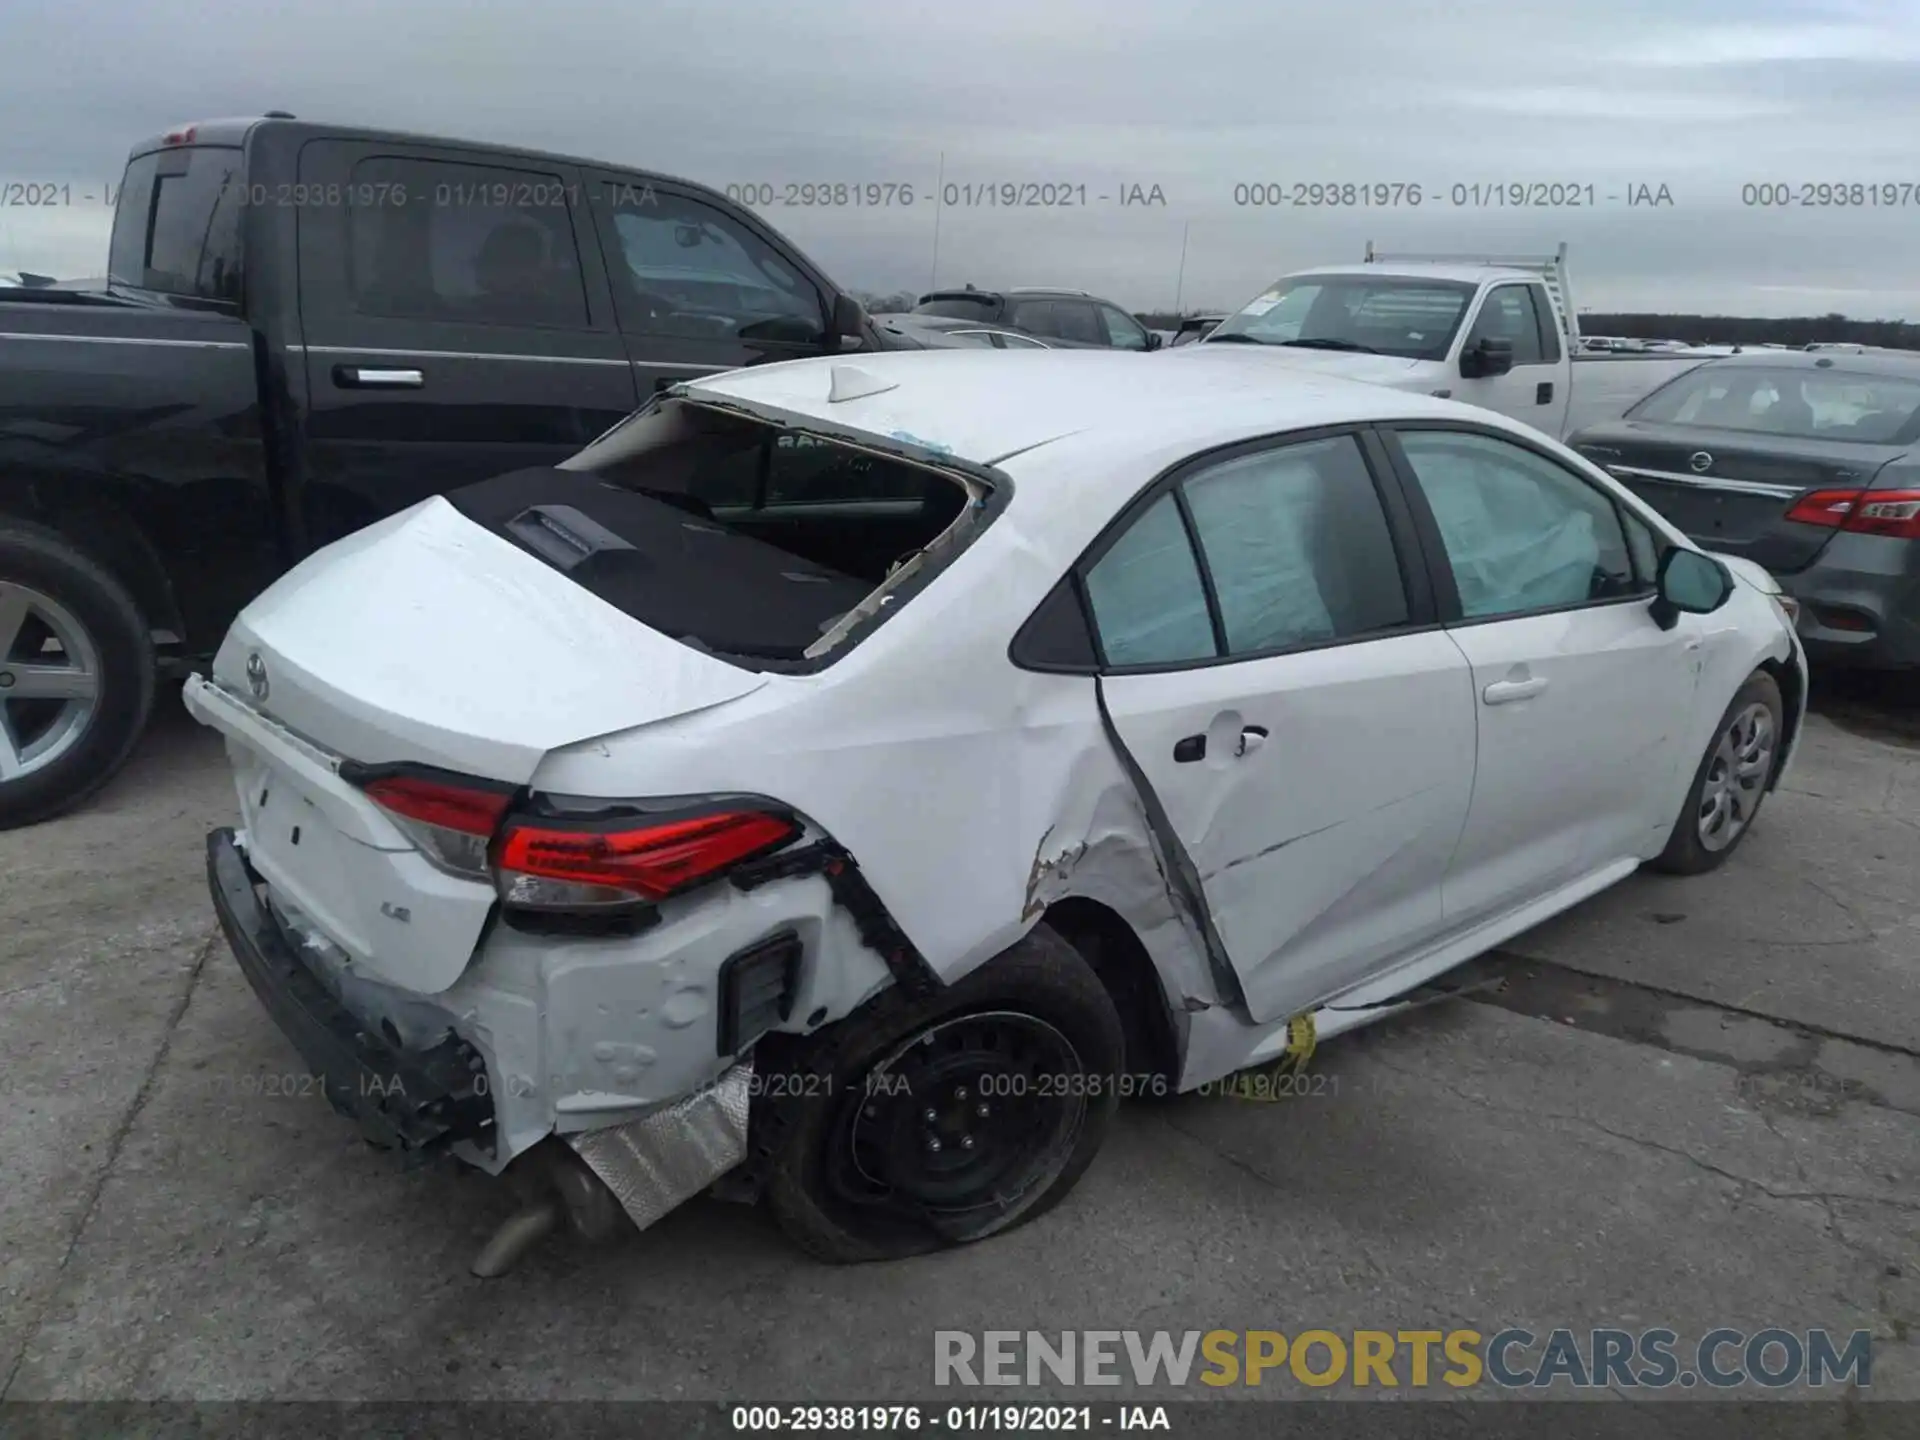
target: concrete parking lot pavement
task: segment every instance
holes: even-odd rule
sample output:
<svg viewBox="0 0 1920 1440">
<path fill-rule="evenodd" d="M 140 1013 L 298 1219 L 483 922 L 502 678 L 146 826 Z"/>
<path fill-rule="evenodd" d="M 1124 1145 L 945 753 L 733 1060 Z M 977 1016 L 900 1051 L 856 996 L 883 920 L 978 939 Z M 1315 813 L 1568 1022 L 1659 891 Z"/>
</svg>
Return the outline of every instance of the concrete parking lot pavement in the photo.
<svg viewBox="0 0 1920 1440">
<path fill-rule="evenodd" d="M 208 735 L 167 712 L 127 773 L 81 814 L 0 837 L 0 1374 L 6 1398 L 499 1398 L 926 1399 L 932 1392 L 934 1330 L 1581 1328 L 1872 1330 L 1872 1399 L 1920 1399 L 1920 926 L 1920 747 L 1816 716 L 1798 772 L 1725 871 L 1694 881 L 1638 876 L 1481 963 L 1509 983 L 1328 1044 L 1309 1092 L 1272 1105 L 1202 1098 L 1130 1107 L 1080 1191 L 1045 1220 L 988 1244 L 905 1263 L 837 1270 L 800 1258 L 756 1211 L 703 1200 L 604 1250 L 553 1241 L 503 1280 L 475 1281 L 466 1264 L 510 1203 L 491 1181 L 436 1167 L 407 1172 L 361 1143 L 298 1078 L 299 1062 L 266 1020 L 215 934 L 202 880 L 202 833 L 233 813 L 223 759 Z M 1211 1398 L 1308 1394 L 1291 1380 Z"/>
</svg>

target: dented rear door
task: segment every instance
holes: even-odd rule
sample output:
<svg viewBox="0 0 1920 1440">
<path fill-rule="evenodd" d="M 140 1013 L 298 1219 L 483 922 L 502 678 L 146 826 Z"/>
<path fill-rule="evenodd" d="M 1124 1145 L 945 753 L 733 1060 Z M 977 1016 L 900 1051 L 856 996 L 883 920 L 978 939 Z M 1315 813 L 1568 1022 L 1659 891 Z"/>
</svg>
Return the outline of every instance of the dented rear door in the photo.
<svg viewBox="0 0 1920 1440">
<path fill-rule="evenodd" d="M 1172 476 L 1140 499 L 1081 569 L 1100 654 L 1102 703 L 1178 878 L 1199 887 L 1212 928 L 1255 1021 L 1300 1013 L 1389 967 L 1443 929 L 1442 884 L 1467 815 L 1474 773 L 1475 717 L 1469 665 L 1445 632 L 1427 626 L 1432 598 L 1418 578 L 1404 579 L 1392 528 L 1356 435 L 1333 434 L 1211 458 Z"/>
</svg>

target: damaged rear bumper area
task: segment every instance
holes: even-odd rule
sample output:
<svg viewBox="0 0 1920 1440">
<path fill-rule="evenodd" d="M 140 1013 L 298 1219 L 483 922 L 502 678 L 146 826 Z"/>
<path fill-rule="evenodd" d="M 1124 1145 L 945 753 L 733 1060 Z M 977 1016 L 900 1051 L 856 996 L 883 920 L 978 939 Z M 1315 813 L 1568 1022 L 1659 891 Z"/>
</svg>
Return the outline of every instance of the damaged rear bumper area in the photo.
<svg viewBox="0 0 1920 1440">
<path fill-rule="evenodd" d="M 432 1049 L 409 1049 L 368 1031 L 305 964 L 259 893 L 260 880 L 237 846 L 232 829 L 210 832 L 207 858 L 209 886 L 220 925 L 246 979 L 268 1013 L 318 1077 L 334 1110 L 356 1121 L 367 1139 L 384 1148 L 425 1151 L 465 1141 L 489 1156 L 496 1150 L 496 1123 L 488 1073 L 481 1053 L 451 1033 Z"/>
<path fill-rule="evenodd" d="M 295 1046 L 336 1112 L 356 1122 L 366 1139 L 383 1148 L 423 1155 L 457 1147 L 475 1161 L 500 1161 L 500 1129 L 493 1101 L 497 1088 L 482 1051 L 449 1026 L 439 1042 L 425 1048 L 398 1043 L 349 1009 L 303 958 L 301 945 L 264 898 L 264 885 L 231 829 L 218 829 L 207 837 L 209 887 L 222 930 L 248 983 L 281 1032 Z M 507 1175 L 532 1182 L 525 1207 L 502 1226 L 474 1263 L 476 1275 L 500 1275 L 563 1220 L 587 1239 L 604 1239 L 626 1222 L 643 1229 L 738 1166 L 746 1156 L 752 1062 L 741 1060 L 709 1082 L 641 1117 L 548 1140 L 529 1149 Z"/>
</svg>

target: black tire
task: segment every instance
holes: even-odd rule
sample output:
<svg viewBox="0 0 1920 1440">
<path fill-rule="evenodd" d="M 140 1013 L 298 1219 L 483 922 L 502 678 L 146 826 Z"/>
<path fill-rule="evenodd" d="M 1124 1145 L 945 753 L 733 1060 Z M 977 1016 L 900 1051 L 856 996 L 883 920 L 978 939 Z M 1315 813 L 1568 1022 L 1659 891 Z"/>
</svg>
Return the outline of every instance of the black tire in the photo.
<svg viewBox="0 0 1920 1440">
<path fill-rule="evenodd" d="M 838 1264 L 895 1259 L 988 1238 L 1034 1220 L 1058 1204 L 1078 1182 L 1103 1142 L 1114 1114 L 1125 1051 L 1120 1020 L 1105 989 L 1077 950 L 1043 924 L 986 965 L 929 999 L 913 1001 L 894 988 L 850 1018 L 805 1040 L 773 1035 L 761 1044 L 753 1126 L 766 1150 L 766 1200 L 780 1227 L 793 1242 L 818 1259 Z M 899 1140 L 905 1125 L 916 1124 L 933 1096 L 930 1082 L 920 1094 L 889 1094 L 886 1081 L 904 1081 L 923 1041 L 928 1047 L 927 1067 L 971 1062 L 995 1052 L 967 1048 L 967 1038 L 1009 1024 L 1022 1039 L 1050 1030 L 1070 1046 L 1072 1063 L 1049 1059 L 1046 1082 L 1023 1081 L 1016 1097 L 1012 1071 L 1002 1071 L 992 1093 L 1009 1099 L 996 1125 L 1043 1132 L 1000 1147 L 1013 1168 L 986 1187 L 999 1198 L 991 1204 L 941 1208 L 914 1194 L 902 1174 L 886 1175 L 881 1185 L 862 1167 L 880 1152 L 855 1144 L 863 1133 Z M 961 1096 L 963 1112 L 973 1103 L 964 1090 L 943 1090 L 944 1105 Z M 1023 1145 L 1038 1152 L 1030 1163 L 1017 1159 Z M 974 1164 L 954 1153 L 945 1164 Z"/>
<path fill-rule="evenodd" d="M 1755 704 L 1765 705 L 1770 718 L 1772 763 L 1777 765 L 1778 749 L 1784 738 L 1784 704 L 1776 681 L 1764 671 L 1756 671 L 1740 688 L 1715 727 L 1706 750 L 1693 775 L 1687 794 L 1663 852 L 1649 864 L 1656 871 L 1677 875 L 1697 875 L 1716 869 L 1729 858 L 1751 832 L 1766 793 L 1771 767 L 1754 794 L 1752 808 L 1742 826 L 1723 847 L 1710 849 L 1702 837 L 1700 823 L 1706 789 L 1716 771 L 1721 743 L 1737 719 Z"/>
<path fill-rule="evenodd" d="M 0 780 L 0 829 L 10 829 L 50 819 L 75 807 L 107 783 L 126 761 L 143 730 L 153 703 L 156 667 L 149 626 L 126 588 L 101 566 L 56 533 L 24 522 L 0 517 L 0 583 L 22 584 L 54 601 L 80 626 L 99 658 L 99 688 L 94 712 L 71 749 L 47 766 L 15 779 Z"/>
</svg>

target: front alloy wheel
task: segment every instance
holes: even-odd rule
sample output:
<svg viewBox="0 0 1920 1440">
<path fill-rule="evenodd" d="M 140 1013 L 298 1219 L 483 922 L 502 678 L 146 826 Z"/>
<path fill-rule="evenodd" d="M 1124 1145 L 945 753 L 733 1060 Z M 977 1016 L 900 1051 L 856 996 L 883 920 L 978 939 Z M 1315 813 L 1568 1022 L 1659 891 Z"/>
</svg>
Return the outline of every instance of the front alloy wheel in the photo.
<svg viewBox="0 0 1920 1440">
<path fill-rule="evenodd" d="M 1724 712 L 1695 771 L 1687 795 L 1663 852 L 1651 863 L 1653 868 L 1675 874 L 1698 874 L 1719 867 L 1750 832 L 1772 778 L 1784 732 L 1784 710 L 1780 691 L 1773 677 L 1763 670 L 1750 675 Z"/>
<path fill-rule="evenodd" d="M 1710 852 L 1725 851 L 1740 837 L 1758 810 L 1773 763 L 1776 733 L 1774 716 L 1764 701 L 1755 700 L 1741 709 L 1730 724 L 1724 727 L 1710 758 L 1696 813 L 1701 847 Z"/>
</svg>

